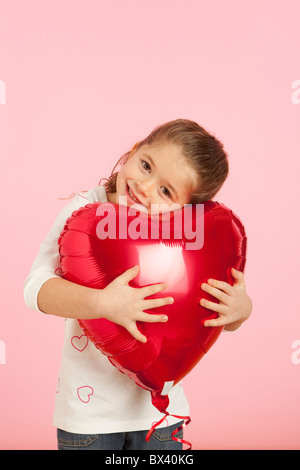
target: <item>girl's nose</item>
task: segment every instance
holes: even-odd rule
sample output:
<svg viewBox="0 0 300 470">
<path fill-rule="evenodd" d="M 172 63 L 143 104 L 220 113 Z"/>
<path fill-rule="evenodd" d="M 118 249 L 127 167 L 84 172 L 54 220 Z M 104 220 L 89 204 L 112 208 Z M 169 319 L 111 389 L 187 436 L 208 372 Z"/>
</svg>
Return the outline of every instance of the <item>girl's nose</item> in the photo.
<svg viewBox="0 0 300 470">
<path fill-rule="evenodd" d="M 145 197 L 149 196 L 153 190 L 154 182 L 149 179 L 146 180 L 148 181 L 136 181 L 136 186 L 137 192 L 138 192 Z"/>
</svg>

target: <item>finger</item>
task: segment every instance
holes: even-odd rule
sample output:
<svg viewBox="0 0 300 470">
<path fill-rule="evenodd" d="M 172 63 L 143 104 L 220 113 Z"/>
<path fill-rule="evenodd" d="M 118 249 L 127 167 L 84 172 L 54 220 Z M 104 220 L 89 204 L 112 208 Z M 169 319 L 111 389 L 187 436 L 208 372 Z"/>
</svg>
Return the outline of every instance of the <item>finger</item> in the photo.
<svg viewBox="0 0 300 470">
<path fill-rule="evenodd" d="M 219 327 L 224 326 L 229 323 L 231 323 L 224 317 L 220 317 L 216 319 L 212 319 L 204 321 L 203 324 L 206 327 Z"/>
<path fill-rule="evenodd" d="M 130 268 L 120 275 L 119 277 L 121 277 L 123 281 L 124 281 L 127 283 L 129 282 L 136 277 L 139 272 L 139 266 L 137 265 Z"/>
<path fill-rule="evenodd" d="M 160 284 L 155 284 L 141 288 L 141 293 L 143 297 L 143 298 L 148 297 L 155 294 L 160 292 L 168 287 L 167 283 L 158 283 Z"/>
<path fill-rule="evenodd" d="M 148 323 L 164 323 L 168 321 L 168 317 L 165 315 L 148 314 L 145 312 L 144 311 L 144 315 L 139 318 L 139 321 L 147 322 Z"/>
<path fill-rule="evenodd" d="M 208 284 L 204 283 L 200 285 L 202 289 L 203 290 L 219 300 L 220 301 L 224 303 L 225 303 L 227 294 L 223 293 L 225 292 L 221 290 L 211 286 Z"/>
<path fill-rule="evenodd" d="M 145 310 L 153 308 L 157 308 L 174 303 L 174 299 L 171 297 L 163 297 L 165 298 L 148 299 L 143 301 L 143 310 Z"/>
<path fill-rule="evenodd" d="M 199 300 L 199 302 L 201 306 L 218 313 L 223 313 L 224 315 L 224 309 L 225 309 L 224 305 L 218 304 L 220 303 L 215 303 L 203 298 Z"/>
<path fill-rule="evenodd" d="M 244 276 L 243 272 L 236 270 L 235 268 L 231 268 L 231 273 L 233 277 L 236 281 L 236 283 L 240 283 L 244 282 Z"/>
<path fill-rule="evenodd" d="M 231 295 L 233 292 L 233 287 L 229 284 L 227 282 L 213 279 L 208 279 L 207 283 L 211 286 L 222 290 L 227 294 Z"/>
<path fill-rule="evenodd" d="M 133 323 L 127 327 L 128 332 L 138 341 L 143 342 L 141 343 L 146 343 L 147 341 L 147 337 L 142 334 L 138 329 L 135 322 Z"/>
</svg>

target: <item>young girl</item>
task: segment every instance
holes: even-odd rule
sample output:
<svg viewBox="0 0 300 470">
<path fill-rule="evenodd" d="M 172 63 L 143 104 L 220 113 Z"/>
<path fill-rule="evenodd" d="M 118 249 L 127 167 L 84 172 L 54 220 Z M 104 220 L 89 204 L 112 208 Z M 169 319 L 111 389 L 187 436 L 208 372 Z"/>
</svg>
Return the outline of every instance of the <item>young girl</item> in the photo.
<svg viewBox="0 0 300 470">
<path fill-rule="evenodd" d="M 172 440 L 171 434 L 179 425 L 180 419 L 171 417 L 154 431 L 149 442 L 145 442 L 145 437 L 152 424 L 161 419 L 161 413 L 152 405 L 149 392 L 139 387 L 124 374 L 120 373 L 95 347 L 82 332 L 76 319 L 106 318 L 124 327 L 139 341 L 147 340 L 138 330 L 136 322 L 165 322 L 168 318 L 163 314 L 148 314 L 144 310 L 165 306 L 174 300 L 167 297 L 146 299 L 153 294 L 163 291 L 168 286 L 164 283 L 141 288 L 131 288 L 128 283 L 138 274 L 138 266 L 130 268 L 103 289 L 93 289 L 75 284 L 60 277 L 57 271 L 59 267 L 58 239 L 67 218 L 80 207 L 97 201 L 119 203 L 120 195 L 130 205 L 139 202 L 150 214 L 151 204 L 166 204 L 171 207 L 175 203 L 180 205 L 203 202 L 214 197 L 226 179 L 228 172 L 227 156 L 221 143 L 196 123 L 188 120 L 175 120 L 158 127 L 145 139 L 137 144 L 117 162 L 108 181 L 89 191 L 77 194 L 73 199 L 60 213 L 41 246 L 24 286 L 24 298 L 27 306 L 42 312 L 66 318 L 64 347 L 57 388 L 53 423 L 58 429 L 58 449 L 100 449 L 104 450 L 155 449 L 182 449 L 182 443 Z M 224 326 L 226 330 L 235 330 L 249 317 L 252 308 L 250 299 L 246 293 L 244 278 L 242 273 L 232 269 L 235 284 L 231 286 L 225 282 L 211 280 L 201 288 L 218 299 L 217 303 L 201 300 L 201 304 L 219 314 L 218 319 L 206 321 L 205 326 Z M 169 413 L 182 416 L 189 416 L 189 406 L 180 382 L 169 391 Z M 119 172 L 114 172 L 118 165 L 122 165 Z M 182 434 L 175 435 L 180 439 Z"/>
</svg>

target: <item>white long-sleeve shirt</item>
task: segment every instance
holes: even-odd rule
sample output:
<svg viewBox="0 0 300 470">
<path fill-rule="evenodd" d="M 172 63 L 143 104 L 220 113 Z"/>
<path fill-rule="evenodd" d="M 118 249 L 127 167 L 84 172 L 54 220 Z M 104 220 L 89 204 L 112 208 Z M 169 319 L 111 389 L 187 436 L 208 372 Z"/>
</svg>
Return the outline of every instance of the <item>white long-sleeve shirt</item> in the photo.
<svg viewBox="0 0 300 470">
<path fill-rule="evenodd" d="M 69 432 L 84 434 L 95 434 L 146 430 L 150 429 L 153 423 L 159 421 L 163 415 L 152 405 L 150 392 L 141 388 L 109 362 L 108 358 L 99 351 L 86 337 L 76 319 L 65 319 L 65 335 L 62 358 L 58 379 L 53 422 L 54 426 Z M 67 218 L 80 207 L 92 202 L 107 202 L 107 196 L 104 186 L 99 186 L 86 192 L 77 194 L 60 212 L 49 232 L 41 244 L 38 255 L 34 261 L 24 285 L 24 296 L 25 302 L 28 307 L 39 311 L 37 303 L 38 292 L 44 282 L 53 277 L 58 277 L 59 260 L 58 239 Z M 172 388 L 168 394 L 170 402 L 168 409 L 168 413 L 183 416 L 189 416 L 189 407 L 181 382 Z M 181 420 L 171 416 L 158 427 L 174 424 Z"/>
</svg>

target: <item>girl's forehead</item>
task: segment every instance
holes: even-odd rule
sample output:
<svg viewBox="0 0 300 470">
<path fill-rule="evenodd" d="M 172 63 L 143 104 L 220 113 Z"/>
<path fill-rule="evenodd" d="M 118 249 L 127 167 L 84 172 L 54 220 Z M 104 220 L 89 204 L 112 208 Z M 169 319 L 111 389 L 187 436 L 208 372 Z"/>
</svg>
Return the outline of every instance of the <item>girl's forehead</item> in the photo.
<svg viewBox="0 0 300 470">
<path fill-rule="evenodd" d="M 142 145 L 139 150 L 142 151 L 152 151 L 155 153 L 168 153 L 174 155 L 179 153 L 182 154 L 182 150 L 183 150 L 181 145 L 174 143 L 170 141 L 162 140 L 164 141 L 160 141 L 154 142 L 150 144 L 146 144 Z"/>
<path fill-rule="evenodd" d="M 179 167 L 183 167 L 188 166 L 188 161 L 184 156 L 182 147 L 176 144 L 171 143 L 167 142 L 159 142 L 156 143 L 144 145 L 138 150 L 138 154 L 147 157 L 154 167 L 159 170 L 160 169 L 164 170 L 172 166 Z"/>
</svg>

